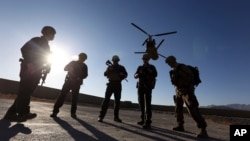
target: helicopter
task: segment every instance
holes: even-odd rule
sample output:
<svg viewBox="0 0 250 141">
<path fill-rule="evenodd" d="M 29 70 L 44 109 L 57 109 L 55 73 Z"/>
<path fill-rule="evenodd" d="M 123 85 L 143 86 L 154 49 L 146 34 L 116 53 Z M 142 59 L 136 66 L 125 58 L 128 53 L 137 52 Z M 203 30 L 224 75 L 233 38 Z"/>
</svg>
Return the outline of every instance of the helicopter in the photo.
<svg viewBox="0 0 250 141">
<path fill-rule="evenodd" d="M 161 36 L 171 34 L 177 33 L 176 31 L 164 33 L 152 35 L 147 33 L 147 32 L 135 24 L 133 23 L 131 23 L 132 25 L 147 35 L 148 35 L 148 36 L 147 40 L 146 38 L 142 45 L 143 47 L 146 43 L 146 51 L 144 52 L 135 52 L 135 54 L 143 54 L 147 53 L 150 57 L 152 60 L 156 60 L 160 57 L 159 56 L 165 57 L 163 55 L 159 54 L 157 50 L 158 50 L 158 49 L 164 41 L 164 39 L 162 39 L 160 43 L 156 46 L 156 44 L 155 39 L 151 38 L 154 36 Z"/>
</svg>

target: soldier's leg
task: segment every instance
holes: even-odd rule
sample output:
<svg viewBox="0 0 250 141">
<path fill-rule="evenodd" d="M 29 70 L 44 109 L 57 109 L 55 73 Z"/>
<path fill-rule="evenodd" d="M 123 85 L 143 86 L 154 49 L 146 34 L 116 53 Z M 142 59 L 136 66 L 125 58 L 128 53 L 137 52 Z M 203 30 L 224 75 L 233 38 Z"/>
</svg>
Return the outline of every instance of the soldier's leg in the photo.
<svg viewBox="0 0 250 141">
<path fill-rule="evenodd" d="M 106 92 L 105 93 L 105 97 L 102 103 L 101 108 L 100 115 L 98 116 L 102 119 L 101 120 L 105 117 L 107 110 L 109 106 L 110 98 L 113 92 L 113 90 L 110 84 L 107 84 Z"/>
<path fill-rule="evenodd" d="M 30 97 L 28 89 L 25 83 L 29 83 L 28 82 L 20 81 L 19 87 L 19 91 L 16 98 L 14 102 L 8 110 L 5 116 L 5 118 L 13 120 L 19 120 L 17 119 L 18 117 L 16 116 L 20 116 L 19 117 L 25 114 L 29 114 L 30 113 L 30 109 L 29 105 L 30 101 Z"/>
<path fill-rule="evenodd" d="M 27 77 L 26 73 L 27 71 L 25 70 L 27 70 L 24 64 L 25 63 L 21 63 L 20 76 L 19 91 L 16 98 L 15 99 L 14 103 L 11 106 L 6 113 L 4 117 L 4 118 L 12 120 L 17 120 L 17 118 L 18 112 L 22 110 L 22 109 L 18 106 L 23 106 L 19 104 L 23 103 L 22 102 L 20 97 L 22 93 L 20 93 L 20 91 L 22 87 L 21 87 L 23 84 L 23 79 L 22 79 L 25 75 L 25 79 Z M 17 109 L 18 107 L 20 108 L 18 109 Z"/>
<path fill-rule="evenodd" d="M 143 96 L 145 96 L 143 88 L 139 88 L 138 91 L 138 101 L 141 112 L 141 122 L 140 123 L 143 124 L 144 124 L 145 120 L 145 97 Z M 137 123 L 139 124 L 139 122 Z"/>
<path fill-rule="evenodd" d="M 114 100 L 115 98 L 114 105 L 114 118 L 120 119 L 119 118 L 119 112 L 120 106 L 121 92 L 121 84 L 116 86 L 115 85 L 114 92 Z"/>
<path fill-rule="evenodd" d="M 32 93 L 33 93 L 37 86 L 39 82 L 40 78 L 39 74 L 32 74 L 34 75 L 30 75 L 30 77 L 26 79 L 21 78 L 19 86 L 19 90 L 16 103 L 16 109 L 18 114 L 20 115 L 29 114 L 30 112 L 30 101 Z"/>
<path fill-rule="evenodd" d="M 151 120 L 152 116 L 152 108 L 151 104 L 152 96 L 152 89 L 147 89 L 146 92 L 145 97 L 145 101 L 146 109 L 145 107 L 146 115 L 146 124 L 150 125 L 152 122 Z"/>
<path fill-rule="evenodd" d="M 178 126 L 182 126 L 183 128 L 184 121 L 183 110 L 183 106 L 184 102 L 183 101 L 182 96 L 180 96 L 174 95 L 175 109 L 175 114 Z"/>
<path fill-rule="evenodd" d="M 20 74 L 20 78 L 19 89 L 17 97 L 15 101 L 15 108 L 17 113 L 20 114 L 21 114 L 25 112 L 29 112 L 29 106 L 30 96 L 29 87 L 29 83 L 32 83 L 33 75 L 29 72 L 27 67 L 25 63 L 22 62 L 21 65 Z"/>
<path fill-rule="evenodd" d="M 16 101 L 16 110 L 18 114 L 29 113 L 30 111 L 29 102 L 30 104 L 30 92 L 27 86 L 27 83 L 29 82 L 24 82 L 20 81 L 19 88 L 19 90 Z"/>
<path fill-rule="evenodd" d="M 62 106 L 64 103 L 66 95 L 67 95 L 71 88 L 70 83 L 67 81 L 66 81 L 63 86 L 61 92 L 56 101 L 54 105 L 53 112 L 53 114 L 57 115 L 55 114 L 59 113 L 59 108 L 62 107 Z"/>
<path fill-rule="evenodd" d="M 204 119 L 201 115 L 199 111 L 199 107 L 198 109 L 199 104 L 195 95 L 193 94 L 195 93 L 189 93 L 191 94 L 187 95 L 185 99 L 186 99 L 185 102 L 187 106 L 187 108 L 190 114 L 197 124 L 197 127 L 200 128 L 200 132 L 197 135 L 197 137 L 203 138 L 207 138 L 208 136 L 206 129 L 207 125 L 207 124 Z"/>
<path fill-rule="evenodd" d="M 145 129 L 150 128 L 151 126 L 152 120 L 151 122 L 152 113 L 151 108 L 151 104 L 152 94 L 151 96 L 152 92 L 152 89 L 146 89 L 144 97 L 145 99 L 145 121 L 142 127 Z"/>
<path fill-rule="evenodd" d="M 38 71 L 32 74 L 26 79 L 21 78 L 19 89 L 18 98 L 16 105 L 16 109 L 18 114 L 18 121 L 23 122 L 21 121 L 26 121 L 27 119 L 31 119 L 36 117 L 38 115 L 35 113 L 30 113 L 30 101 L 32 93 L 33 93 L 37 86 L 39 82 L 41 75 L 42 74 Z"/>
<path fill-rule="evenodd" d="M 204 119 L 201 115 L 198 106 L 199 108 L 199 104 L 197 99 L 195 95 L 191 93 L 191 94 L 186 95 L 185 98 L 185 102 L 188 110 L 190 114 L 197 124 L 197 127 L 200 128 L 206 128 L 207 125 Z"/>
<path fill-rule="evenodd" d="M 71 110 L 71 115 L 72 117 L 76 117 L 75 114 L 76 114 L 78 99 L 79 93 L 80 85 L 75 85 L 77 86 L 72 86 L 72 95 Z"/>
</svg>

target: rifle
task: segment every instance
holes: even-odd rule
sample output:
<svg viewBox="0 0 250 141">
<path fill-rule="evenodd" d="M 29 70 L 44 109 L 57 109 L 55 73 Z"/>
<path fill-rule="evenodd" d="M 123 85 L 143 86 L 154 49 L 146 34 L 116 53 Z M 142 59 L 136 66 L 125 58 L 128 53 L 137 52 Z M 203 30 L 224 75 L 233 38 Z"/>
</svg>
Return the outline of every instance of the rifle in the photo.
<svg viewBox="0 0 250 141">
<path fill-rule="evenodd" d="M 49 72 L 48 68 L 49 69 L 46 65 L 42 70 L 42 76 L 41 77 L 42 81 L 41 85 L 42 87 L 45 82 L 47 75 Z"/>
<path fill-rule="evenodd" d="M 106 63 L 107 66 L 112 66 L 113 65 L 111 61 L 109 60 L 107 60 Z"/>
</svg>

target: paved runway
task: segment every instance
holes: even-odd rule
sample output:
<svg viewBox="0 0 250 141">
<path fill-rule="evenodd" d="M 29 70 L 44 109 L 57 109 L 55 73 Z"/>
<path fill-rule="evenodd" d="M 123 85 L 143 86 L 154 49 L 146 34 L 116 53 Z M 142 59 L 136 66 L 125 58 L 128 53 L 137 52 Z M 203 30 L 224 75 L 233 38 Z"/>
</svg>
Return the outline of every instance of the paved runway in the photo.
<svg viewBox="0 0 250 141">
<path fill-rule="evenodd" d="M 113 109 L 109 109 L 103 123 L 97 121 L 100 109 L 100 107 L 86 106 L 78 106 L 77 114 L 78 118 L 74 119 L 70 117 L 70 105 L 65 104 L 58 115 L 59 118 L 52 118 L 49 116 L 52 110 L 53 104 L 54 103 L 38 102 L 31 101 L 31 112 L 35 112 L 39 115 L 34 119 L 19 123 L 1 119 L 9 107 L 13 102 L 14 100 L 0 99 L 0 141 L 21 141 L 19 140 L 29 141 L 95 141 L 99 140 L 104 141 L 172 141 L 183 141 L 204 140 L 208 141 L 217 140 L 229 140 L 229 126 L 220 124 L 207 120 L 208 126 L 207 130 L 210 137 L 209 139 L 200 139 L 196 138 L 197 129 L 194 121 L 187 115 L 185 115 L 185 126 L 186 132 L 178 132 L 170 130 L 176 125 L 173 113 L 165 113 L 154 111 L 152 121 L 152 128 L 148 130 L 143 129 L 135 123 L 139 121 L 140 111 L 121 109 L 120 114 L 120 118 L 124 121 L 120 123 L 113 121 Z"/>
</svg>

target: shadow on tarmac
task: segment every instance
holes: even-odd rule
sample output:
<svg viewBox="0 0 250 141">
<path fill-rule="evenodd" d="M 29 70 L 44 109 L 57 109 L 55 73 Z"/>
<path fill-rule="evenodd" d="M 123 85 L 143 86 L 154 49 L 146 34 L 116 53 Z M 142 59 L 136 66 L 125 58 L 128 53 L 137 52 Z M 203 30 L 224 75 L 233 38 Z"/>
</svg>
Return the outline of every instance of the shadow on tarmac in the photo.
<svg viewBox="0 0 250 141">
<path fill-rule="evenodd" d="M 12 126 L 11 127 L 11 122 L 9 120 L 1 119 L 0 122 L 0 140 L 2 141 L 9 140 L 13 137 L 17 135 L 19 133 L 27 134 L 31 134 L 32 132 L 30 128 L 24 126 L 24 124 L 18 123 L 17 123 Z"/>
<path fill-rule="evenodd" d="M 156 134 L 156 137 L 155 135 L 153 136 L 139 132 L 137 132 L 141 130 L 136 131 L 126 128 L 119 126 L 116 125 L 111 123 L 106 122 L 102 122 L 108 125 L 113 126 L 117 128 L 119 128 L 126 131 L 146 137 L 153 140 L 161 141 L 165 141 L 169 140 L 169 139 L 173 140 L 184 141 L 189 140 L 206 141 L 223 141 L 214 138 L 210 138 L 210 137 L 206 139 L 201 138 L 197 138 L 193 136 L 189 135 L 190 134 L 194 134 L 186 131 L 184 132 L 178 132 L 166 129 L 158 128 L 160 127 L 151 126 L 151 128 L 149 129 L 143 129 L 135 125 L 130 124 L 122 122 L 124 123 L 121 124 L 124 124 L 128 126 L 130 126 L 134 128 L 143 130 Z M 167 138 L 167 140 L 157 137 L 157 135 L 160 136 Z"/>
<path fill-rule="evenodd" d="M 130 126 L 134 128 L 140 129 L 137 131 L 133 130 L 119 126 L 116 125 L 111 123 L 105 122 L 102 123 L 106 124 L 110 126 L 113 126 L 117 128 L 119 128 L 126 131 L 130 132 L 134 134 L 137 134 L 141 136 L 147 137 L 148 139 L 160 141 L 167 141 L 163 139 L 156 136 L 149 135 L 144 133 L 140 132 L 140 130 L 144 130 L 150 132 L 157 133 L 152 130 L 156 130 L 154 128 L 148 129 L 143 129 L 137 126 L 125 123 L 121 123 L 129 126 Z M 166 133 L 166 131 L 164 135 L 163 133 L 160 134 L 166 137 L 171 138 L 174 140 L 184 141 L 186 140 L 182 140 L 178 138 L 176 138 L 172 136 L 168 136 Z M 190 136 L 190 137 L 194 138 L 191 136 Z"/>
<path fill-rule="evenodd" d="M 81 140 L 83 139 L 89 141 L 105 140 L 112 141 L 117 141 L 117 140 L 113 138 L 102 132 L 101 132 L 94 127 L 89 124 L 85 122 L 80 119 L 76 118 L 76 119 L 79 123 L 93 134 L 96 138 L 91 137 L 91 136 L 84 133 L 78 130 L 77 130 L 73 127 L 67 122 L 63 120 L 58 117 L 57 118 L 53 118 L 60 126 L 70 134 L 73 139 L 74 137 L 74 140 Z"/>
</svg>

